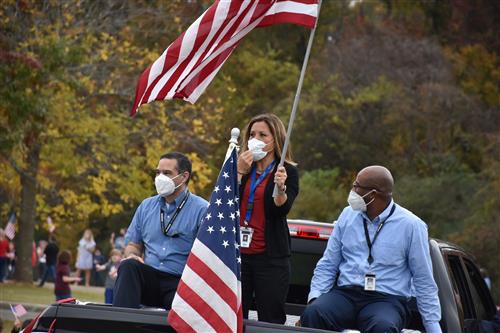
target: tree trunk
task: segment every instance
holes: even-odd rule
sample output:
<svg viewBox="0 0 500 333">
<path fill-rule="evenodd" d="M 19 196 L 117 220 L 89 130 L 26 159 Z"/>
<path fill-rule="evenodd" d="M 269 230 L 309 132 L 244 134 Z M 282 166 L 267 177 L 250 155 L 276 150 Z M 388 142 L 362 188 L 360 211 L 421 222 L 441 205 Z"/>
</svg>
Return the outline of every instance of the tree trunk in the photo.
<svg viewBox="0 0 500 333">
<path fill-rule="evenodd" d="M 37 182 L 36 178 L 38 170 L 40 153 L 40 144 L 36 142 L 26 148 L 29 149 L 26 155 L 25 168 L 20 175 L 21 183 L 21 204 L 18 235 L 16 237 L 16 252 L 17 256 L 15 276 L 15 280 L 20 282 L 33 283 L 32 252 L 32 246 L 34 239 L 34 232 L 36 209 L 36 196 Z"/>
</svg>

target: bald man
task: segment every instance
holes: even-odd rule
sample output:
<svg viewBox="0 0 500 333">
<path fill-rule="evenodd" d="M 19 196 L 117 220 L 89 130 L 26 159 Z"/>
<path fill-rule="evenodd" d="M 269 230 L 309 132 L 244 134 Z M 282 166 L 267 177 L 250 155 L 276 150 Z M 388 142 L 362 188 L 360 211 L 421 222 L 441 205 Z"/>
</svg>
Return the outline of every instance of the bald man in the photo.
<svg viewBox="0 0 500 333">
<path fill-rule="evenodd" d="M 343 210 L 337 221 L 322 258 L 318 261 L 312 280 L 307 306 L 301 318 L 302 326 L 338 331 L 346 329 L 356 329 L 362 332 L 400 332 L 410 320 L 408 302 L 412 296 L 412 283 L 415 291 L 418 307 L 426 332 L 442 332 L 439 323 L 441 315 L 437 286 L 433 278 L 429 248 L 427 226 L 423 221 L 411 212 L 395 203 L 392 198 L 394 180 L 389 170 L 381 166 L 368 166 L 358 173 L 348 197 L 349 206 Z"/>
</svg>

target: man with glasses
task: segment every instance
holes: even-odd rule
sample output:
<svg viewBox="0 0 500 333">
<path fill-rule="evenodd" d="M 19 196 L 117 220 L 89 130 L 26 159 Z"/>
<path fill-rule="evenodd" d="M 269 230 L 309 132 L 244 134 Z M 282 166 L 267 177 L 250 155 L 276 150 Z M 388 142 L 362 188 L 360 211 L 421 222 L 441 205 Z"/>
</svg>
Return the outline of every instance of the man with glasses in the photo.
<svg viewBox="0 0 500 333">
<path fill-rule="evenodd" d="M 158 195 L 145 199 L 137 209 L 125 237 L 126 246 L 124 252 L 124 258 L 120 264 L 114 290 L 114 306 L 134 308 L 138 308 L 142 305 L 170 309 L 175 292 L 202 219 L 208 205 L 207 201 L 189 192 L 187 187 L 192 171 L 191 161 L 184 155 L 177 152 L 171 152 L 161 156 L 156 171 L 155 185 Z"/>
<path fill-rule="evenodd" d="M 442 332 L 439 324 L 441 313 L 437 287 L 433 278 L 426 224 L 414 214 L 393 201 L 392 196 L 394 181 L 389 170 L 381 166 L 369 166 L 359 172 L 354 182 L 348 198 L 349 206 L 343 210 L 337 221 L 322 258 L 318 261 L 312 280 L 307 306 L 301 318 L 302 326 L 338 331 L 346 329 L 356 329 L 362 332 L 400 332 L 410 320 L 408 302 L 415 292 L 418 307 L 426 332 Z"/>
</svg>

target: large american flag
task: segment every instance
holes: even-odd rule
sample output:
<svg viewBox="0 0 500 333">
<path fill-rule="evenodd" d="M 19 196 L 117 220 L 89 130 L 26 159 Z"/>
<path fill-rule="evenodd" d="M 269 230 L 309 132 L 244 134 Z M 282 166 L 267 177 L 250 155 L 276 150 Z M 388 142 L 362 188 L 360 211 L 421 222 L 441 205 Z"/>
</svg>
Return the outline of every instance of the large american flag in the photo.
<svg viewBox="0 0 500 333">
<path fill-rule="evenodd" d="M 176 292 L 168 318 L 169 324 L 179 332 L 242 332 L 242 310 L 240 268 L 241 260 L 239 247 L 239 203 L 236 165 L 237 161 L 236 149 L 233 150 L 229 158 L 225 161 L 210 199 L 210 203 L 193 246 Z"/>
<path fill-rule="evenodd" d="M 135 115 L 140 105 L 159 100 L 178 98 L 194 103 L 210 83 L 229 56 L 237 46 L 243 37 L 256 27 L 268 26 L 279 23 L 293 23 L 311 28 L 315 25 L 318 12 L 318 0 L 218 0 L 166 49 L 160 57 L 141 74 L 136 89 L 135 101 L 130 115 Z"/>
<path fill-rule="evenodd" d="M 16 224 L 16 214 L 13 212 L 12 212 L 9 217 L 9 219 L 6 226 L 4 230 L 5 231 L 5 235 L 11 240 L 13 240 L 15 236 L 16 230 L 15 228 Z"/>
</svg>

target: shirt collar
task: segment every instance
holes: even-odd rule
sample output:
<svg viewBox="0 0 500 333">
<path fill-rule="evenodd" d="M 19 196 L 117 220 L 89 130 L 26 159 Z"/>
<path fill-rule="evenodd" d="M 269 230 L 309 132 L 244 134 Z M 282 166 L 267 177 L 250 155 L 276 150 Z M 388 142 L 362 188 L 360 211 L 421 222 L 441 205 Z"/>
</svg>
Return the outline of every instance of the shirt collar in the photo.
<svg viewBox="0 0 500 333">
<path fill-rule="evenodd" d="M 394 203 L 393 199 L 392 198 L 390 202 L 388 205 L 378 216 L 374 218 L 372 222 L 375 223 L 385 220 L 390 213 L 390 212 Z M 371 221 L 367 215 L 366 212 L 362 212 L 362 217 L 368 221 Z"/>
</svg>

